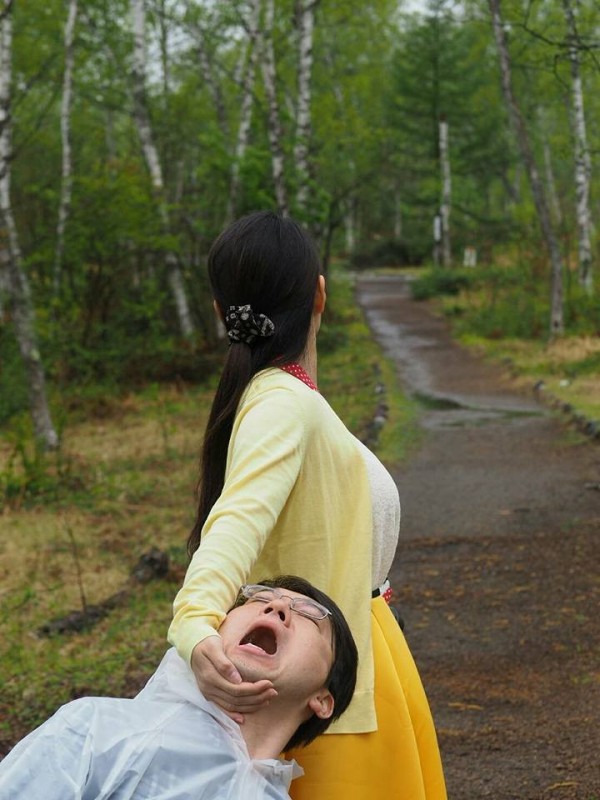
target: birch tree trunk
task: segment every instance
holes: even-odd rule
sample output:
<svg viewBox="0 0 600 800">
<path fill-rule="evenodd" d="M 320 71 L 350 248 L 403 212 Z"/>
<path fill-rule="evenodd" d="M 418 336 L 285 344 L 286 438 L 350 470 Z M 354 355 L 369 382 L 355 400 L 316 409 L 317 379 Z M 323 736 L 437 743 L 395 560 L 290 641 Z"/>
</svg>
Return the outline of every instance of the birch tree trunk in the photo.
<svg viewBox="0 0 600 800">
<path fill-rule="evenodd" d="M 130 5 L 133 23 L 134 46 L 132 76 L 134 107 L 134 118 L 144 157 L 151 179 L 164 234 L 168 234 L 170 228 L 162 169 L 154 138 L 149 114 L 145 87 L 146 67 L 145 12 L 144 0 L 130 0 Z M 165 263 L 168 281 L 175 303 L 182 335 L 187 338 L 192 338 L 195 332 L 195 328 L 190 311 L 183 277 L 176 254 L 167 248 L 165 255 Z"/>
<path fill-rule="evenodd" d="M 284 174 L 284 157 L 282 145 L 282 132 L 277 94 L 276 79 L 276 68 L 273 43 L 274 0 L 266 0 L 263 33 L 263 52 L 262 67 L 263 79 L 268 105 L 268 130 L 271 153 L 272 171 L 276 200 L 279 212 L 286 217 L 289 212 L 289 207 Z"/>
<path fill-rule="evenodd" d="M 163 88 L 163 97 L 166 110 L 168 107 L 168 100 L 170 92 L 170 78 L 169 59 L 168 55 L 169 51 L 169 45 L 168 28 L 166 16 L 167 12 L 165 0 L 160 0 L 160 5 L 158 10 L 158 14 L 160 35 L 160 43 L 161 61 Z"/>
<path fill-rule="evenodd" d="M 439 124 L 439 145 L 440 163 L 442 186 L 442 195 L 440 208 L 441 224 L 442 263 L 444 267 L 450 267 L 452 260 L 450 238 L 451 185 L 451 176 L 448 141 L 448 124 L 446 118 L 441 118 Z"/>
<path fill-rule="evenodd" d="M 523 118 L 512 89 L 511 68 L 509 52 L 500 7 L 500 0 L 488 0 L 499 58 L 503 92 L 512 127 L 515 133 L 522 160 L 527 173 L 541 230 L 550 257 L 552 273 L 550 336 L 561 335 L 564 331 L 562 261 L 558 242 L 549 213 L 543 184 L 540 178 Z"/>
<path fill-rule="evenodd" d="M 249 54 L 243 81 L 243 92 L 241 104 L 240 119 L 231 173 L 229 196 L 227 206 L 225 224 L 229 224 L 236 216 L 239 200 L 241 163 L 244 157 L 249 142 L 254 96 L 254 90 L 256 67 L 259 53 L 258 40 L 258 34 L 261 0 L 252 0 L 247 25 L 249 40 Z"/>
<path fill-rule="evenodd" d="M 29 282 L 23 268 L 19 241 L 10 198 L 11 163 L 12 159 L 11 144 L 11 84 L 12 62 L 12 0 L 4 0 L 0 9 L 0 223 L 5 241 L 4 281 L 8 289 L 13 320 L 20 353 L 25 366 L 31 415 L 36 439 L 47 449 L 57 449 L 59 444 L 58 437 L 53 425 L 46 396 L 45 377 L 38 346 Z"/>
<path fill-rule="evenodd" d="M 296 110 L 296 125 L 294 155 L 298 182 L 296 196 L 296 206 L 302 212 L 306 207 L 308 197 L 310 172 L 309 167 L 309 147 L 311 131 L 311 83 L 313 56 L 314 10 L 318 2 L 314 0 L 298 0 L 297 7 L 298 47 L 298 92 Z"/>
<path fill-rule="evenodd" d="M 586 126 L 578 44 L 578 36 L 574 9 L 571 0 L 563 0 L 563 4 L 568 32 L 568 52 L 571 69 L 572 89 L 572 114 L 575 149 L 575 172 L 576 210 L 578 233 L 578 267 L 579 283 L 589 295 L 593 291 L 591 229 L 591 217 L 589 201 L 591 176 L 591 161 L 587 141 Z"/>
<path fill-rule="evenodd" d="M 234 69 L 233 80 L 235 85 L 243 88 L 243 79 L 244 71 L 248 56 L 248 50 L 251 45 L 248 38 L 245 38 L 240 48 L 240 52 Z"/>
<path fill-rule="evenodd" d="M 71 205 L 72 185 L 71 130 L 70 132 L 74 55 L 73 40 L 78 11 L 78 0 L 69 0 L 68 15 L 64 31 L 65 66 L 64 71 L 60 122 L 62 143 L 62 172 L 57 231 L 57 237 L 53 277 L 53 286 L 55 296 L 60 293 L 65 232 Z"/>
</svg>

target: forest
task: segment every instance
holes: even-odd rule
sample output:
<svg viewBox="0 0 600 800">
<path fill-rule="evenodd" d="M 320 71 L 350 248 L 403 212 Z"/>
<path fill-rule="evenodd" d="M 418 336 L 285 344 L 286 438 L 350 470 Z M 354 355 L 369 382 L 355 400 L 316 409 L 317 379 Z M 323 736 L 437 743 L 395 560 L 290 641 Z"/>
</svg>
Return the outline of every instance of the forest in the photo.
<svg viewBox="0 0 600 800">
<path fill-rule="evenodd" d="M 324 269 L 415 268 L 424 294 L 447 293 L 459 297 L 450 309 L 464 328 L 492 340 L 514 337 L 545 342 L 571 336 L 598 338 L 600 311 L 595 270 L 598 252 L 597 215 L 600 199 L 594 187 L 600 137 L 599 46 L 600 4 L 595 0 L 425 0 L 417 5 L 395 0 L 227 0 L 1 0 L 0 23 L 0 426 L 22 425 L 44 449 L 58 448 L 65 409 L 78 398 L 169 380 L 205 381 L 221 348 L 203 269 L 209 244 L 228 221 L 250 210 L 269 207 L 297 217 L 311 230 L 321 249 Z M 583 359 L 587 371 L 599 369 L 597 347 Z"/>
<path fill-rule="evenodd" d="M 192 524 L 201 440 L 226 344 L 216 323 L 206 276 L 206 255 L 227 222 L 254 209 L 275 209 L 304 223 L 319 245 L 329 298 L 319 338 L 319 389 L 350 430 L 394 470 L 435 437 L 420 424 L 425 403 L 401 385 L 396 367 L 376 341 L 356 300 L 363 274 L 409 283 L 418 308 L 448 322 L 454 338 L 500 360 L 530 394 L 534 382 L 580 412 L 595 437 L 600 436 L 600 297 L 598 286 L 600 127 L 600 0 L 64 0 L 0 0 L 0 757 L 65 701 L 88 695 L 134 696 L 162 658 L 173 602 L 188 564 L 184 541 Z M 522 500 L 519 478 L 536 494 L 541 465 L 481 469 L 493 488 L 474 505 L 490 509 L 490 535 L 462 571 L 436 572 L 454 563 L 444 542 L 436 552 L 428 524 L 421 573 L 411 549 L 401 551 L 409 579 L 398 587 L 407 612 L 463 621 L 485 606 L 483 595 L 462 594 L 464 585 L 489 587 L 497 567 L 510 585 L 505 593 L 486 595 L 494 607 L 472 635 L 509 632 L 520 641 L 501 651 L 529 669 L 521 640 L 532 639 L 536 656 L 551 666 L 563 637 L 577 634 L 590 652 L 598 637 L 583 624 L 592 605 L 597 531 L 597 463 L 588 436 L 562 425 L 557 441 L 539 460 L 559 477 L 535 498 Z M 438 709 L 482 720 L 471 763 L 452 728 L 444 743 L 461 749 L 448 763 L 479 776 L 491 718 L 471 702 L 470 646 L 443 622 L 455 650 L 442 674 L 463 674 L 467 690 L 439 694 Z M 512 736 L 518 752 L 512 763 L 490 745 L 491 769 L 507 786 L 527 761 L 522 742 L 546 753 L 538 717 L 515 736 L 506 709 L 523 707 L 523 678 L 498 657 L 492 691 L 512 675 L 517 685 L 492 725 Z M 547 709 L 575 749 L 574 724 L 555 708 L 575 687 L 587 691 L 597 676 L 595 650 L 593 666 L 562 675 Z M 510 583 L 537 572 L 545 610 L 542 622 L 529 614 L 536 603 Z M 476 425 L 460 441 L 482 437 L 472 466 L 495 448 L 489 429 Z M 537 456 L 540 436 L 523 437 L 528 414 L 515 416 L 516 441 Z M 450 545 L 463 531 L 438 497 L 421 504 L 450 519 Z M 569 484 L 577 484 L 570 518 L 557 510 Z M 403 531 L 414 521 L 415 492 L 407 492 Z M 489 549 L 504 541 L 496 529 L 504 521 L 512 528 L 501 555 Z M 413 623 L 410 635 L 424 637 L 423 656 L 436 637 Z M 462 474 L 451 446 L 445 478 Z M 471 483 L 445 493 L 471 501 Z M 503 495 L 507 480 L 520 494 L 510 505 Z M 591 753 L 585 724 L 580 726 L 581 752 Z M 161 567 L 150 580 L 144 577 L 148 559 Z M 551 643 L 530 636 L 546 630 Z M 545 571 L 548 557 L 561 567 Z"/>
</svg>

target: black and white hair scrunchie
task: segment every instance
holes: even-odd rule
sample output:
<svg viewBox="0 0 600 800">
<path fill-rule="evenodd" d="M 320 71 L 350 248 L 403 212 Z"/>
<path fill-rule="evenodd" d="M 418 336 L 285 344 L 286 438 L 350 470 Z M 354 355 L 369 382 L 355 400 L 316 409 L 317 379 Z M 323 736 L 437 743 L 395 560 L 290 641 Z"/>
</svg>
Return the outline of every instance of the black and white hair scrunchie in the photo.
<svg viewBox="0 0 600 800">
<path fill-rule="evenodd" d="M 272 321 L 264 314 L 255 314 L 249 304 L 240 306 L 229 306 L 225 318 L 225 324 L 230 343 L 244 342 L 249 345 L 253 343 L 257 337 L 269 337 L 274 334 L 275 327 Z"/>
</svg>

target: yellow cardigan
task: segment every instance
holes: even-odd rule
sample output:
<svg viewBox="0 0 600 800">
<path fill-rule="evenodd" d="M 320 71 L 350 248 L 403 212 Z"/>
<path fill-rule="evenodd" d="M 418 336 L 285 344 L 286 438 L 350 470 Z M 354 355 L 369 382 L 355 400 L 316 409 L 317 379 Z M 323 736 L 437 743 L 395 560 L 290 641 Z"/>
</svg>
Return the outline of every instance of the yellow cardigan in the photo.
<svg viewBox="0 0 600 800">
<path fill-rule="evenodd" d="M 372 512 L 368 476 L 358 443 L 320 394 L 280 369 L 268 368 L 253 378 L 242 399 L 235 419 L 228 451 L 224 487 L 203 528 L 201 543 L 190 564 L 182 587 L 174 601 L 174 616 L 168 639 L 188 662 L 195 645 L 218 630 L 241 585 L 282 574 L 300 575 L 330 595 L 339 605 L 350 624 L 360 654 L 357 690 L 348 711 L 330 729 L 331 733 L 366 732 L 377 729 L 373 698 L 373 667 L 370 632 Z"/>
</svg>

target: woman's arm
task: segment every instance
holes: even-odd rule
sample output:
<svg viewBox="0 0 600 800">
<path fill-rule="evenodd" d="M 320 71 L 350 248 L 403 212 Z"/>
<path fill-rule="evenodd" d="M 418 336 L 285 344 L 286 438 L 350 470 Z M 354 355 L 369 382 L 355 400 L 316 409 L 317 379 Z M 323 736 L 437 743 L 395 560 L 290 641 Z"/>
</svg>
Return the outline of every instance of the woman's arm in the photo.
<svg viewBox="0 0 600 800">
<path fill-rule="evenodd" d="M 307 431 L 304 410 L 296 392 L 284 386 L 259 391 L 243 401 L 235 421 L 229 448 L 227 471 L 223 491 L 211 511 L 204 527 L 200 546 L 192 558 L 184 583 L 174 602 L 174 616 L 168 636 L 183 658 L 191 663 L 205 695 L 230 712 L 235 704 L 243 707 L 245 700 L 264 695 L 268 681 L 257 684 L 242 684 L 235 668 L 223 653 L 217 630 L 264 547 L 292 491 L 303 462 Z"/>
</svg>

